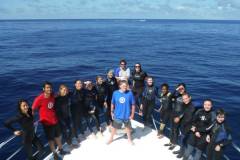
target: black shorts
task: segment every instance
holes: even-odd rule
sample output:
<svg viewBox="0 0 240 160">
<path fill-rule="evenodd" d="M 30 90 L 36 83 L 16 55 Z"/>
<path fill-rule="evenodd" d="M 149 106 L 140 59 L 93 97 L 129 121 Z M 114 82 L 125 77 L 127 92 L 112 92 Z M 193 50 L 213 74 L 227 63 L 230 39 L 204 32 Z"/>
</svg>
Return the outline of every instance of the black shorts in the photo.
<svg viewBox="0 0 240 160">
<path fill-rule="evenodd" d="M 58 123 L 54 125 L 49 125 L 51 126 L 47 125 L 44 125 L 43 123 L 43 127 L 45 134 L 45 135 L 48 141 L 53 140 L 61 135 L 61 130 L 59 125 Z"/>
<path fill-rule="evenodd" d="M 118 119 L 114 119 L 113 122 L 112 126 L 117 129 L 121 129 L 124 124 L 125 129 L 126 128 L 131 128 L 131 124 L 130 120 L 124 120 Z"/>
</svg>

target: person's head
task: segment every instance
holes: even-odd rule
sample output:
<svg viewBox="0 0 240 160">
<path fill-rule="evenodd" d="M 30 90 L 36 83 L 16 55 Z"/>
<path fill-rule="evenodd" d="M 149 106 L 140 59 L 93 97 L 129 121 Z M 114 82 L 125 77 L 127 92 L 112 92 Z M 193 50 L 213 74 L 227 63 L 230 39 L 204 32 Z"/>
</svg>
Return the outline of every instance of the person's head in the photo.
<svg viewBox="0 0 240 160">
<path fill-rule="evenodd" d="M 212 109 L 213 103 L 211 99 L 205 99 L 203 105 L 204 110 L 208 112 L 209 111 Z"/>
<path fill-rule="evenodd" d="M 69 91 L 67 86 L 63 84 L 61 84 L 59 88 L 59 95 L 62 96 L 66 96 L 68 94 L 68 90 Z"/>
<path fill-rule="evenodd" d="M 44 81 L 43 87 L 43 91 L 46 95 L 50 95 L 52 92 L 52 83 L 51 83 L 47 81 L 45 83 Z"/>
<path fill-rule="evenodd" d="M 147 77 L 146 82 L 147 80 L 147 85 L 150 86 L 154 85 L 153 84 L 153 78 L 151 77 Z"/>
<path fill-rule="evenodd" d="M 169 90 L 169 85 L 167 83 L 163 83 L 161 86 L 161 91 L 163 95 L 167 94 Z"/>
<path fill-rule="evenodd" d="M 177 86 L 178 91 L 180 94 L 184 94 L 186 91 L 186 87 L 185 83 L 179 83 Z"/>
<path fill-rule="evenodd" d="M 185 104 L 189 104 L 191 101 L 191 97 L 188 93 L 184 93 L 182 96 L 183 102 Z"/>
<path fill-rule="evenodd" d="M 18 101 L 18 111 L 23 114 L 26 114 L 28 112 L 29 108 L 28 102 L 26 100 L 22 99 Z"/>
<path fill-rule="evenodd" d="M 114 75 L 114 71 L 112 69 L 108 71 L 107 76 L 108 78 L 112 78 Z"/>
<path fill-rule="evenodd" d="M 87 81 L 86 83 L 85 81 L 86 87 L 87 90 L 92 90 L 93 88 L 93 83 L 91 81 Z"/>
<path fill-rule="evenodd" d="M 220 124 L 224 122 L 225 118 L 225 114 L 226 115 L 224 110 L 222 109 L 218 109 L 216 112 L 216 117 L 217 123 L 221 123 Z"/>
<path fill-rule="evenodd" d="M 103 84 L 103 78 L 101 76 L 97 76 L 96 79 L 96 83 L 100 85 Z"/>
<path fill-rule="evenodd" d="M 76 80 L 75 82 L 75 86 L 76 90 L 80 90 L 83 86 L 82 81 L 80 80 Z"/>
<path fill-rule="evenodd" d="M 141 72 L 142 71 L 141 64 L 140 63 L 136 63 L 134 67 L 135 71 L 137 72 Z"/>
<path fill-rule="evenodd" d="M 127 64 L 126 60 L 122 59 L 121 61 L 120 59 L 120 68 L 125 69 Z"/>
<path fill-rule="evenodd" d="M 119 87 L 122 92 L 123 92 L 127 91 L 128 87 L 128 82 L 126 80 L 122 80 L 121 82 L 120 80 Z"/>
</svg>

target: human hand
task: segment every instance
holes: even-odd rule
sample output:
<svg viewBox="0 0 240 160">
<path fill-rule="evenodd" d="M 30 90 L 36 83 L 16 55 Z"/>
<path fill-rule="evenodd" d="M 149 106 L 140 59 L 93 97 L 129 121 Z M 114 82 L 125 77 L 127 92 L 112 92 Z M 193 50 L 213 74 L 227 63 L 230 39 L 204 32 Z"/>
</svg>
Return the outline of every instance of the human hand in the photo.
<svg viewBox="0 0 240 160">
<path fill-rule="evenodd" d="M 17 136 L 19 136 L 23 133 L 21 131 L 17 130 L 18 131 L 14 131 L 14 135 Z"/>
</svg>

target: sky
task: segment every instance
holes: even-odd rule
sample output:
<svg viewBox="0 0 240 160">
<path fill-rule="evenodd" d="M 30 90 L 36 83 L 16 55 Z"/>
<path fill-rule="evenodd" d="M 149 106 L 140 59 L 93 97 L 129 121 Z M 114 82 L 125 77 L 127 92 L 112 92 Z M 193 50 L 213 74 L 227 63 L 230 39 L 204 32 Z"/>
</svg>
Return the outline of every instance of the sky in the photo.
<svg viewBox="0 0 240 160">
<path fill-rule="evenodd" d="M 0 19 L 207 19 L 236 20 L 240 20 L 240 0 L 0 0 Z"/>
</svg>

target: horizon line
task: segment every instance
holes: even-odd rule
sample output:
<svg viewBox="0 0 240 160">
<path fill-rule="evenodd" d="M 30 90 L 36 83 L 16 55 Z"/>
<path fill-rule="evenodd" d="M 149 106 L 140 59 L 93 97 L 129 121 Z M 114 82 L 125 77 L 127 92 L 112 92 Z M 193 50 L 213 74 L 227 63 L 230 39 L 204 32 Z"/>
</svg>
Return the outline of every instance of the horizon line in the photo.
<svg viewBox="0 0 240 160">
<path fill-rule="evenodd" d="M 193 19 L 189 18 L 188 20 L 188 18 L 184 19 L 170 18 L 18 18 L 14 19 L 14 18 L 12 19 L 0 19 L 0 21 L 19 21 L 36 20 L 177 20 L 181 21 L 182 19 L 182 21 L 186 20 L 199 21 L 205 21 L 203 20 L 208 21 L 240 21 L 240 19 L 206 19 L 202 18 L 198 19 Z"/>
</svg>

